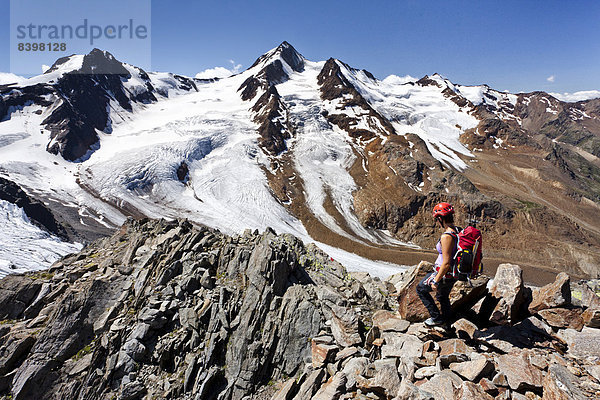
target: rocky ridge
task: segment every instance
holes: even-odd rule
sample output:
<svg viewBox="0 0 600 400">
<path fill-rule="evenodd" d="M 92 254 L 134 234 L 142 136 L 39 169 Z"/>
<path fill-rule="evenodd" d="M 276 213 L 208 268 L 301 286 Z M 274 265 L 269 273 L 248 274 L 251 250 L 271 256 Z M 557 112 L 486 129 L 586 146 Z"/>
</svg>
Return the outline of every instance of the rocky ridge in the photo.
<svg viewBox="0 0 600 400">
<path fill-rule="evenodd" d="M 600 301 L 597 284 L 583 282 L 572 284 L 567 274 L 559 274 L 553 284 L 533 289 L 523 285 L 521 269 L 517 265 L 502 264 L 488 290 L 488 278 L 482 277 L 471 285 L 459 283 L 452 292 L 452 302 L 459 314 L 451 329 L 428 329 L 423 325 L 424 311 L 414 296 L 414 287 L 432 265 L 426 262 L 382 282 L 364 273 L 351 273 L 313 245 L 306 245 L 291 235 L 278 235 L 270 229 L 231 237 L 204 227 L 193 227 L 188 221 L 130 220 L 115 234 L 88 245 L 82 252 L 64 258 L 47 271 L 6 277 L 0 283 L 0 397 L 16 399 L 151 399 L 155 398 L 200 399 L 455 399 L 550 399 L 591 398 L 600 394 L 600 342 Z"/>
</svg>

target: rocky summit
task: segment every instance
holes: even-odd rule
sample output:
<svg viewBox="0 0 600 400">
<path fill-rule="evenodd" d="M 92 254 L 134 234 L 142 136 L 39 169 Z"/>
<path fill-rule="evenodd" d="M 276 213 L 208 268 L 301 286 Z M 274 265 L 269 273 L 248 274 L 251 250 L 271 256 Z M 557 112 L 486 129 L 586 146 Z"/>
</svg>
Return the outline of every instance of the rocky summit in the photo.
<svg viewBox="0 0 600 400">
<path fill-rule="evenodd" d="M 90 243 L 80 253 L 66 256 L 46 271 L 7 276 L 0 283 L 0 399 L 281 399 L 583 399 L 600 397 L 600 301 L 597 282 L 572 282 L 567 274 L 560 274 L 555 281 L 538 289 L 524 285 L 519 265 L 500 264 L 491 285 L 486 277 L 454 287 L 451 297 L 457 316 L 452 327 L 429 329 L 421 322 L 425 316 L 411 297 L 421 274 L 432 266 L 425 262 L 403 273 L 394 275 L 383 281 L 364 273 L 348 273 L 343 266 L 312 244 L 307 245 L 290 234 L 278 235 L 271 229 L 232 236 L 182 220 L 129 219 L 114 235 Z"/>
</svg>

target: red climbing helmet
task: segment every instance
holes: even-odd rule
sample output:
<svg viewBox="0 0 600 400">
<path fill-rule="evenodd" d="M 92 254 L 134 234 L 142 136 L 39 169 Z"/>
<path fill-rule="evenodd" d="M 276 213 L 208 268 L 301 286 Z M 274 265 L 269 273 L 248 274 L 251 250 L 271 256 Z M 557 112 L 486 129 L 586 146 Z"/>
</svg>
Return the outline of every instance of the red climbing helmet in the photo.
<svg viewBox="0 0 600 400">
<path fill-rule="evenodd" d="M 441 202 L 436 205 L 433 209 L 433 217 L 435 218 L 443 216 L 450 215 L 454 214 L 454 209 L 452 205 L 448 203 L 445 202 Z"/>
</svg>

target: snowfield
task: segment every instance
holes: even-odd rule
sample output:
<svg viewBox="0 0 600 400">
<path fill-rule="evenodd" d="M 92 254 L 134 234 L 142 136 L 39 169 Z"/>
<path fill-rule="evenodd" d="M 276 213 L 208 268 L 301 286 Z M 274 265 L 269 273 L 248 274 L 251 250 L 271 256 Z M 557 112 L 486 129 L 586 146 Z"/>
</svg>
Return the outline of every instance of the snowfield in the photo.
<svg viewBox="0 0 600 400">
<path fill-rule="evenodd" d="M 13 204 L 0 200 L 0 235 L 2 242 L 0 249 L 0 278 L 12 273 L 19 273 L 46 268 L 58 259 L 67 254 L 77 252 L 83 247 L 77 243 L 72 244 L 64 242 L 32 224 L 27 217 L 22 209 Z"/>
<path fill-rule="evenodd" d="M 210 83 L 197 81 L 198 91 L 180 92 L 172 75 L 165 73 L 148 73 L 149 78 L 161 97 L 154 104 L 135 104 L 132 112 L 123 110 L 114 99 L 110 103 L 111 133 L 99 132 L 99 148 L 81 163 L 71 163 L 46 151 L 50 133 L 41 125 L 52 109 L 31 105 L 12 113 L 11 118 L 0 122 L 0 174 L 24 187 L 27 191 L 43 193 L 47 198 L 78 211 L 82 226 L 93 222 L 115 228 L 125 221 L 124 209 L 133 209 L 152 218 L 186 218 L 218 229 L 227 234 L 241 233 L 246 229 L 272 228 L 279 233 L 292 233 L 307 242 L 314 242 L 301 221 L 290 213 L 273 195 L 264 171 L 271 168 L 269 159 L 258 145 L 257 127 L 250 109 L 257 99 L 242 101 L 238 89 L 244 81 L 264 67 L 265 61 L 245 72 Z M 345 113 L 356 118 L 359 128 L 367 128 L 380 122 L 351 109 L 338 110 L 335 102 L 321 101 L 317 77 L 325 62 L 305 61 L 304 72 L 296 72 L 281 59 L 289 80 L 275 85 L 298 132 L 287 144 L 292 151 L 294 165 L 303 182 L 308 209 L 330 230 L 360 243 L 372 242 L 400 246 L 410 246 L 391 237 L 387 231 L 370 231 L 362 226 L 354 212 L 352 194 L 358 187 L 348 171 L 356 158 L 348 134 L 326 121 L 322 111 Z M 474 156 L 458 140 L 462 132 L 477 125 L 478 121 L 442 94 L 440 87 L 416 85 L 414 78 L 393 76 L 381 81 L 340 64 L 343 73 L 375 110 L 391 121 L 398 134 L 416 134 L 425 142 L 432 155 L 444 164 L 461 170 L 468 167 L 462 158 Z M 62 243 L 30 224 L 22 212 L 8 204 L 2 203 L 3 233 L 0 270 L 2 274 L 46 267 L 63 254 L 78 250 L 81 245 Z M 316 244 L 352 271 L 367 271 L 380 278 L 402 270 L 405 266 L 368 260 L 343 250 L 321 243 Z M 23 80 L 20 85 L 57 82 L 64 73 L 81 66 L 83 56 L 75 56 L 51 73 Z M 430 78 L 462 94 L 474 103 L 485 101 L 485 87 L 457 87 L 437 74 Z M 132 76 L 122 83 L 129 93 L 138 93 L 145 84 L 135 67 L 124 64 Z M 353 235 L 348 233 L 324 207 L 327 192 Z M 177 172 L 184 163 L 190 173 L 183 182 L 178 179 Z M 514 101 L 512 96 L 498 96 L 498 101 Z M 273 50 L 266 55 L 278 57 Z M 385 140 L 384 130 L 377 132 Z"/>
</svg>

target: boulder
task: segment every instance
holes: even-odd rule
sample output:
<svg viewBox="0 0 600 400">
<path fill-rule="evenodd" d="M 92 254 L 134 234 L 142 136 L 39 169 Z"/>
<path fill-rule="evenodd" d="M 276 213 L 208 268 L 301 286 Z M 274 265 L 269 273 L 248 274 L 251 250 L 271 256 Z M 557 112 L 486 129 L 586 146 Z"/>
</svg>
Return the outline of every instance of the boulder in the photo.
<svg viewBox="0 0 600 400">
<path fill-rule="evenodd" d="M 399 314 L 390 311 L 384 310 L 379 310 L 374 313 L 372 318 L 373 326 L 378 328 L 382 332 L 389 331 L 402 333 L 406 332 L 410 325 L 410 322 L 401 318 Z"/>
<path fill-rule="evenodd" d="M 456 332 L 457 336 L 464 339 L 472 339 L 475 332 L 479 329 L 475 324 L 464 318 L 462 318 L 456 321 L 455 321 L 452 327 Z"/>
<path fill-rule="evenodd" d="M 427 366 L 419 368 L 415 371 L 414 376 L 415 379 L 420 380 L 425 378 L 429 378 L 433 376 L 437 373 L 441 371 L 440 370 L 437 366 Z"/>
<path fill-rule="evenodd" d="M 429 317 L 429 313 L 418 296 L 416 291 L 416 287 L 426 275 L 433 271 L 434 265 L 426 261 L 421 261 L 418 265 L 404 274 L 402 282 L 397 284 L 398 302 L 399 300 L 398 311 L 402 319 L 412 322 L 416 322 L 423 321 Z"/>
<path fill-rule="evenodd" d="M 479 382 L 479 385 L 484 391 L 492 396 L 496 396 L 499 392 L 498 387 L 490 380 L 486 378 L 482 378 Z"/>
<path fill-rule="evenodd" d="M 317 392 L 312 398 L 312 400 L 337 400 L 345 391 L 346 382 L 347 378 L 343 372 L 338 372 L 325 383 Z"/>
<path fill-rule="evenodd" d="M 386 303 L 387 287 L 379 278 L 373 278 L 369 273 L 365 272 L 360 272 L 354 271 L 349 273 L 350 277 L 356 280 L 364 289 L 369 299 L 369 303 L 375 308 L 380 308 L 384 307 Z"/>
<path fill-rule="evenodd" d="M 331 328 L 332 334 L 338 344 L 342 347 L 349 347 L 361 343 L 362 339 L 359 333 L 359 319 L 356 311 L 351 308 L 335 306 L 332 309 Z"/>
<path fill-rule="evenodd" d="M 293 398 L 293 400 L 303 400 L 312 398 L 313 396 L 319 389 L 326 375 L 326 371 L 323 369 L 319 369 L 311 372 L 302 383 L 297 393 Z"/>
<path fill-rule="evenodd" d="M 344 360 L 353 356 L 354 356 L 360 352 L 358 348 L 353 346 L 354 347 L 348 347 L 343 349 L 337 353 L 335 357 L 335 361 L 337 361 Z"/>
<path fill-rule="evenodd" d="M 478 385 L 471 382 L 465 381 L 462 385 L 458 391 L 456 399 L 463 400 L 492 400 L 494 399 L 490 394 L 486 393 L 482 387 Z"/>
<path fill-rule="evenodd" d="M 528 355 L 526 351 L 521 351 L 521 352 L 503 355 L 501 355 L 496 358 L 497 366 L 497 370 L 505 375 L 510 388 L 521 392 L 530 389 L 538 390 L 542 388 L 542 375 L 540 371 L 531 365 Z"/>
<path fill-rule="evenodd" d="M 270 400 L 291 400 L 294 392 L 297 386 L 296 378 L 291 378 L 286 380 L 281 387 L 275 394 Z"/>
<path fill-rule="evenodd" d="M 463 381 L 455 374 L 451 371 L 445 370 L 437 374 L 427 382 L 420 386 L 421 389 L 427 392 L 435 394 L 435 400 L 455 400 L 459 389 L 462 385 Z"/>
<path fill-rule="evenodd" d="M 546 375 L 543 381 L 543 400 L 583 400 L 588 398 L 577 385 L 578 378 L 571 373 L 567 368 L 558 364 L 554 364 L 549 367 Z"/>
<path fill-rule="evenodd" d="M 553 309 L 545 309 L 538 312 L 538 315 L 552 327 L 564 329 L 569 328 L 579 331 L 583 328 L 584 322 L 581 313 L 581 309 L 551 308 Z"/>
<path fill-rule="evenodd" d="M 384 332 L 382 336 L 385 342 L 381 349 L 382 358 L 395 357 L 421 357 L 423 352 L 423 344 L 419 339 L 414 336 L 406 334 L 391 332 Z"/>
<path fill-rule="evenodd" d="M 538 289 L 533 291 L 532 296 L 532 300 L 528 308 L 530 313 L 534 314 L 539 311 L 550 308 L 561 307 L 571 304 L 571 296 L 570 279 L 568 274 L 561 272 L 556 276 L 555 281 Z"/>
<path fill-rule="evenodd" d="M 35 299 L 42 286 L 42 281 L 31 279 L 30 277 L 21 275 L 8 275 L 2 279 L 2 284 L 0 287 L 0 319 L 17 319 Z"/>
<path fill-rule="evenodd" d="M 511 264 L 500 264 L 498 268 L 492 285 L 490 289 L 490 295 L 499 301 L 491 314 L 490 321 L 497 324 L 504 325 L 511 324 L 517 321 L 519 316 L 519 310 L 524 300 L 524 288 L 522 276 L 523 272 L 519 266 Z"/>
<path fill-rule="evenodd" d="M 374 392 L 392 397 L 398 392 L 401 380 L 397 368 L 397 359 L 381 359 L 383 360 L 378 360 L 373 363 L 375 370 L 373 378 L 369 379 L 366 386 L 361 386 L 361 390 Z"/>
<path fill-rule="evenodd" d="M 10 337 L 4 342 L 0 348 L 0 376 L 12 371 L 15 367 L 19 366 L 23 359 L 35 344 L 36 340 L 33 336 L 21 335 L 15 335 L 14 337 Z"/>
<path fill-rule="evenodd" d="M 416 364 L 417 358 L 413 357 L 401 357 L 398 369 L 398 371 L 403 381 L 414 381 L 414 375 L 417 368 Z"/>
<path fill-rule="evenodd" d="M 600 328 L 600 308 L 595 308 L 597 309 L 588 309 L 584 311 L 582 315 L 583 321 L 585 326 L 592 328 Z"/>
<path fill-rule="evenodd" d="M 469 381 L 475 382 L 482 377 L 488 376 L 494 369 L 493 363 L 492 363 L 483 357 L 478 359 L 470 361 L 455 363 L 450 364 L 450 369 L 457 374 L 465 379 Z"/>
<path fill-rule="evenodd" d="M 600 308 L 600 298 L 588 285 L 584 284 L 581 288 L 582 293 L 581 294 L 581 306 L 588 308 Z"/>
<path fill-rule="evenodd" d="M 587 357 L 600 357 L 600 329 L 585 327 L 579 332 L 568 329 L 563 332 L 570 332 L 570 334 L 564 336 L 569 347 L 568 353 L 576 357 L 586 358 Z"/>
<path fill-rule="evenodd" d="M 493 378 L 492 381 L 493 384 L 502 387 L 508 387 L 508 382 L 506 374 L 502 372 L 497 372 Z"/>
<path fill-rule="evenodd" d="M 433 394 L 426 391 L 419 387 L 415 385 L 407 379 L 403 379 L 401 383 L 397 394 L 394 400 L 434 400 L 435 398 Z"/>
<path fill-rule="evenodd" d="M 356 357 L 349 360 L 345 365 L 342 370 L 346 376 L 347 380 L 346 384 L 348 389 L 352 389 L 356 385 L 357 377 L 365 375 L 369 364 L 368 358 L 364 357 Z"/>
<path fill-rule="evenodd" d="M 459 281 L 455 283 L 449 296 L 453 311 L 454 310 L 460 310 L 464 308 L 470 308 L 487 293 L 487 285 L 489 281 L 489 277 L 482 275 L 474 279 L 469 282 Z"/>
<path fill-rule="evenodd" d="M 337 345 L 320 343 L 312 340 L 311 345 L 312 363 L 314 368 L 319 368 L 328 362 L 333 361 L 333 358 L 338 349 Z"/>
<path fill-rule="evenodd" d="M 449 339 L 439 342 L 440 350 L 439 355 L 444 356 L 449 355 L 454 353 L 463 354 L 468 354 L 474 351 L 474 349 L 468 346 L 463 340 L 459 339 Z"/>
<path fill-rule="evenodd" d="M 598 365 L 588 366 L 586 367 L 586 371 L 595 379 L 600 383 L 600 364 L 596 364 Z"/>
</svg>

